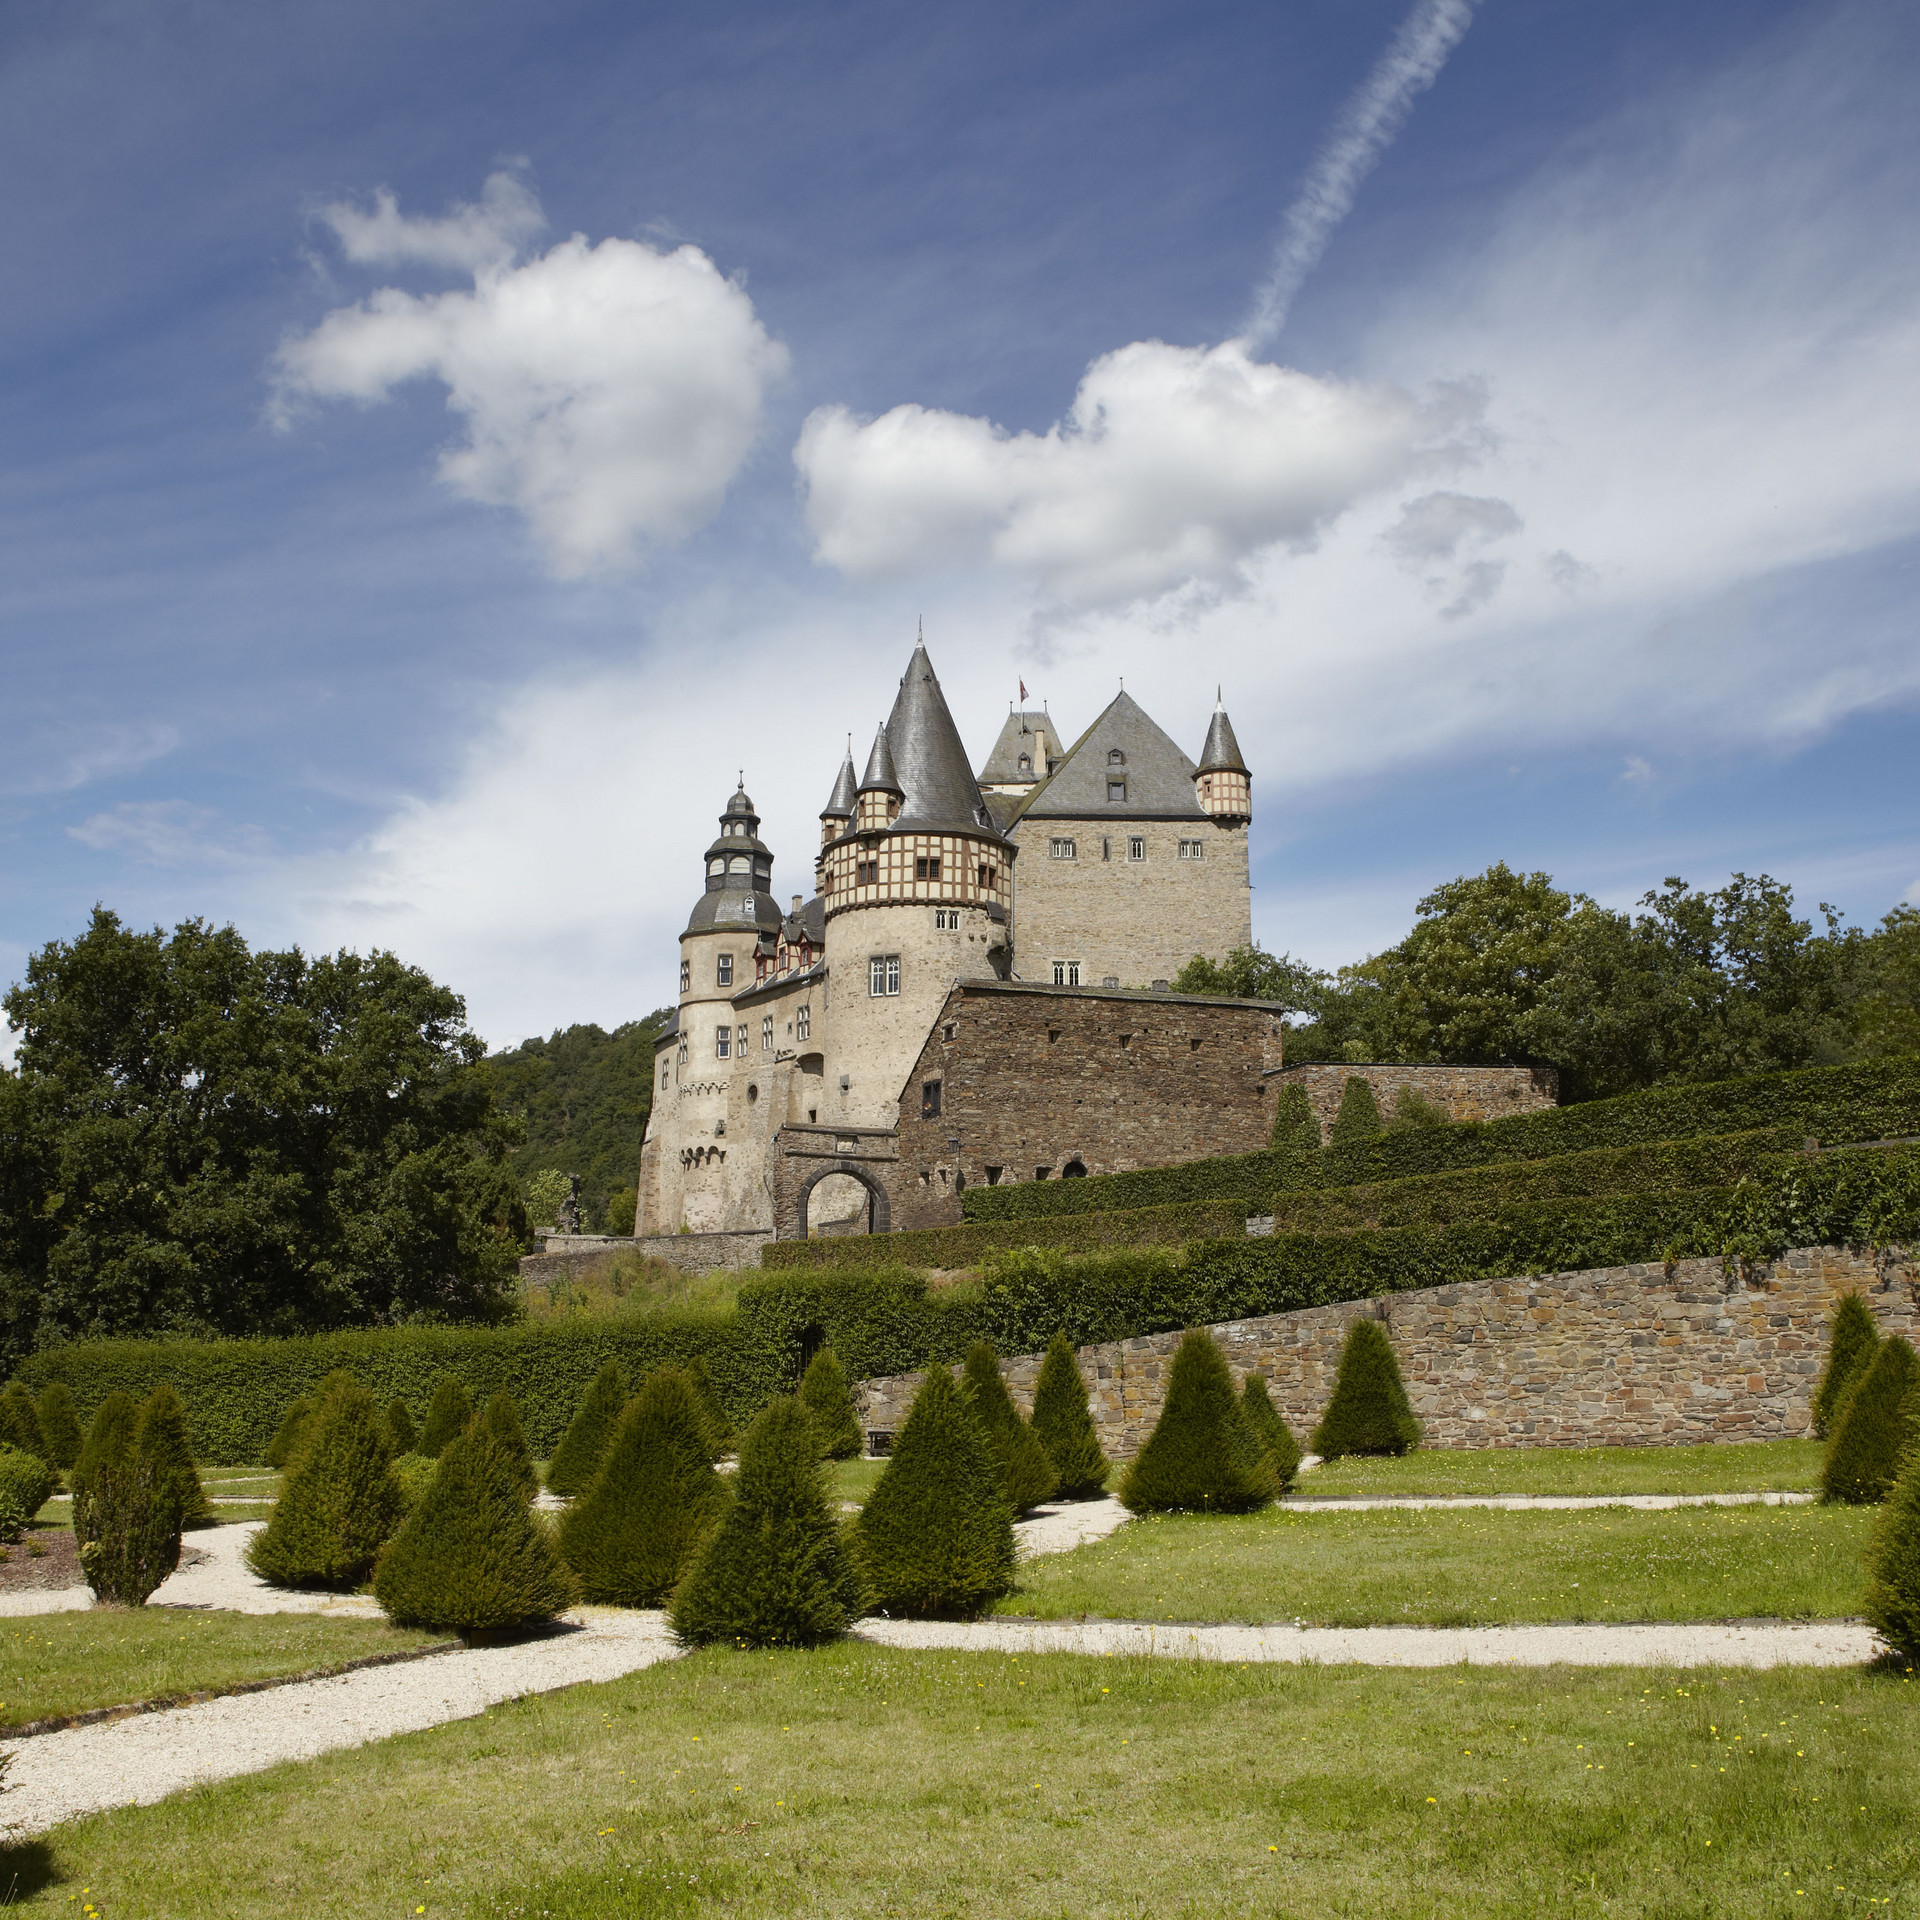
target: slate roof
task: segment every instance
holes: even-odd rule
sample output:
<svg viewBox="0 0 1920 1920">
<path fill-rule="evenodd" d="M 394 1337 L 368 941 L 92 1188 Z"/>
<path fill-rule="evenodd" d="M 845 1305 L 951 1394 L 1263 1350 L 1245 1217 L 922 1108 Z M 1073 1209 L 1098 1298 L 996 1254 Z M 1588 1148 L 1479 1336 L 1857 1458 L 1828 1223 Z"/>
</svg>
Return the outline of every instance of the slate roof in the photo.
<svg viewBox="0 0 1920 1920">
<path fill-rule="evenodd" d="M 984 800 L 923 643 L 916 645 L 884 731 L 903 794 L 903 803 L 892 830 L 903 832 L 960 832 L 1000 839 Z"/>
<path fill-rule="evenodd" d="M 822 812 L 821 818 L 851 818 L 856 811 L 858 784 L 849 747 L 828 802 Z"/>
<path fill-rule="evenodd" d="M 880 790 L 902 792 L 889 740 L 887 728 L 884 723 L 877 731 L 865 774 L 860 783 L 859 791 Z"/>
<path fill-rule="evenodd" d="M 1211 720 L 1198 769 L 1202 773 L 1224 770 L 1248 772 L 1224 705 L 1218 705 Z"/>
<path fill-rule="evenodd" d="M 1011 711 L 978 777 L 980 786 L 1038 781 L 1047 775 L 1046 752 L 1058 753 L 1062 736 L 1046 711 Z M 1020 755 L 1029 755 L 1030 765 L 1025 772 L 1019 768 Z M 1041 743 L 1042 736 L 1048 747 L 1043 751 Z"/>
<path fill-rule="evenodd" d="M 1198 769 L 1130 696 L 1122 691 L 1074 744 L 1051 778 L 1026 799 L 1019 819 L 1207 819 L 1197 801 L 1194 782 Z M 1108 799 L 1110 779 L 1123 779 L 1127 787 L 1124 801 Z M 1123 755 L 1120 764 L 1110 762 L 1115 751 Z"/>
</svg>

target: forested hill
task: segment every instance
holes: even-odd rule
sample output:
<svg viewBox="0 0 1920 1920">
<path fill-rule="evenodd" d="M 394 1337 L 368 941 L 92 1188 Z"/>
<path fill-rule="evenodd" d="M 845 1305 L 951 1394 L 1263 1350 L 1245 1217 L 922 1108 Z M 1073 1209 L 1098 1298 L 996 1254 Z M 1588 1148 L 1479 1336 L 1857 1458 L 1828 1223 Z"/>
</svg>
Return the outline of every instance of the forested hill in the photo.
<svg viewBox="0 0 1920 1920">
<path fill-rule="evenodd" d="M 595 1024 L 578 1025 L 488 1057 L 499 1106 L 525 1122 L 528 1140 L 510 1156 L 523 1182 L 545 1168 L 582 1177 L 582 1222 L 592 1230 L 603 1227 L 608 1200 L 624 1192 L 629 1212 L 618 1230 L 631 1231 L 631 1201 L 650 1104 L 654 1037 L 672 1010 L 662 1009 L 609 1033 Z"/>
</svg>

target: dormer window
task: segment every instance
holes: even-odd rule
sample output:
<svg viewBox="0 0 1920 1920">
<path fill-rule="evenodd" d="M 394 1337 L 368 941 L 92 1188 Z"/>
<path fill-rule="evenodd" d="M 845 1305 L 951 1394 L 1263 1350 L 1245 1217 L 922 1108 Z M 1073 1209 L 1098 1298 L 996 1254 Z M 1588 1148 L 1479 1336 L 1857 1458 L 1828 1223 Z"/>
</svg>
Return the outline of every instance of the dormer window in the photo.
<svg viewBox="0 0 1920 1920">
<path fill-rule="evenodd" d="M 1125 777 L 1108 779 L 1108 799 L 1110 803 L 1125 803 L 1127 796 L 1127 787 Z"/>
<path fill-rule="evenodd" d="M 1126 764 L 1124 752 L 1116 748 L 1109 751 L 1108 760 L 1109 767 L 1122 767 Z"/>
<path fill-rule="evenodd" d="M 1032 757 L 1027 754 L 1021 754 L 1018 759 L 1018 771 L 1024 775 L 1031 775 L 1033 768 Z"/>
</svg>

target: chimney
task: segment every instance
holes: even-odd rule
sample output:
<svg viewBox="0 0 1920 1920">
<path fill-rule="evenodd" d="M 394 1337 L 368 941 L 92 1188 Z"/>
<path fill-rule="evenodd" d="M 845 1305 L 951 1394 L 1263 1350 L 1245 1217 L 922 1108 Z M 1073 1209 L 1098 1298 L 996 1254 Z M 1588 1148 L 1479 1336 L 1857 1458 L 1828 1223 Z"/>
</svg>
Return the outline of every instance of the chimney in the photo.
<svg viewBox="0 0 1920 1920">
<path fill-rule="evenodd" d="M 797 919 L 801 914 L 803 902 L 800 893 L 795 893 L 792 897 L 792 917 Z"/>
</svg>

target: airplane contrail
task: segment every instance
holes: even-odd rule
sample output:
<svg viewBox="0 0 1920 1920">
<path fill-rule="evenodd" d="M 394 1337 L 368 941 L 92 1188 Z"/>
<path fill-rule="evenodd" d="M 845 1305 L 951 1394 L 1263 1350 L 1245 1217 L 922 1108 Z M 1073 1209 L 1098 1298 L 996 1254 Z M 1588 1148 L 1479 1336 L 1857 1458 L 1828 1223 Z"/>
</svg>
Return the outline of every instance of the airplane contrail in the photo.
<svg viewBox="0 0 1920 1920">
<path fill-rule="evenodd" d="M 1432 84 L 1473 19 L 1475 0 L 1417 0 L 1385 53 L 1343 107 L 1333 133 L 1321 150 L 1284 218 L 1272 269 L 1257 295 L 1253 313 L 1241 336 L 1251 348 L 1269 345 L 1281 331 L 1294 297 L 1322 255 L 1335 229 L 1351 210 L 1359 188 L 1403 124 L 1416 96 Z"/>
</svg>

